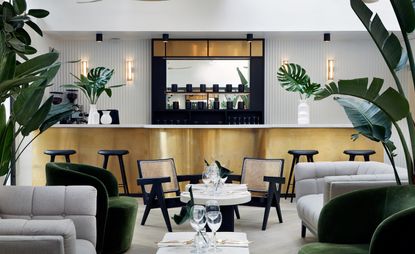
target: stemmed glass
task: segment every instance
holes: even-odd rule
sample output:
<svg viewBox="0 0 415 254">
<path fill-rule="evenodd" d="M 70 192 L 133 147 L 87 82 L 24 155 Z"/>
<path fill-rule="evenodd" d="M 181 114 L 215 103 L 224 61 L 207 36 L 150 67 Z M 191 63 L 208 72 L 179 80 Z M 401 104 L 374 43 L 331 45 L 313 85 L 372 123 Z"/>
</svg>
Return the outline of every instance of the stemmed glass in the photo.
<svg viewBox="0 0 415 254">
<path fill-rule="evenodd" d="M 222 216 L 221 212 L 219 212 L 216 217 L 217 218 L 213 218 L 209 216 L 207 216 L 207 223 L 209 227 L 213 233 L 213 242 L 214 252 L 217 252 L 217 244 L 216 233 L 220 227 L 222 222 Z"/>
<path fill-rule="evenodd" d="M 211 183 L 210 172 L 209 166 L 206 166 L 205 169 L 202 174 L 202 182 L 204 183 L 206 191 L 207 193 L 209 183 Z"/>
<path fill-rule="evenodd" d="M 206 209 L 206 214 L 208 218 L 215 219 L 218 215 L 220 212 L 220 208 L 219 204 L 217 200 L 208 200 L 205 205 Z"/>
<path fill-rule="evenodd" d="M 193 208 L 193 212 L 192 217 L 190 223 L 193 229 L 194 229 L 198 232 L 197 233 L 195 237 L 195 241 L 196 253 L 200 253 L 202 247 L 208 245 L 208 243 L 205 237 L 201 232 L 205 227 L 207 220 L 205 214 L 206 216 L 206 210 L 204 206 L 198 205 L 194 205 Z"/>
</svg>

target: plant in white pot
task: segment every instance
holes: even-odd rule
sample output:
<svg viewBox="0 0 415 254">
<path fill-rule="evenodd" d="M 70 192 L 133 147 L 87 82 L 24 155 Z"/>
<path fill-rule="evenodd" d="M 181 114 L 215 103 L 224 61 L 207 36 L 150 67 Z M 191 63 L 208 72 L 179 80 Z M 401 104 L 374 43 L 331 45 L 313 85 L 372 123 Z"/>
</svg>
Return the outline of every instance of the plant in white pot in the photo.
<svg viewBox="0 0 415 254">
<path fill-rule="evenodd" d="M 309 106 L 307 100 L 313 95 L 320 89 L 320 84 L 315 83 L 311 81 L 304 68 L 297 64 L 289 63 L 290 64 L 285 64 L 280 67 L 277 74 L 278 79 L 282 87 L 286 90 L 292 92 L 299 92 L 300 98 L 298 109 L 298 124 L 310 124 L 310 119 Z"/>
<path fill-rule="evenodd" d="M 90 106 L 88 120 L 88 124 L 99 124 L 99 114 L 97 110 L 97 104 L 99 97 L 105 92 L 110 98 L 112 95 L 112 88 L 120 87 L 126 85 L 123 84 L 108 86 L 107 85 L 112 76 L 115 71 L 104 67 L 97 67 L 92 69 L 88 72 L 87 77 L 81 74 L 79 78 L 72 74 L 77 80 L 74 84 L 67 84 L 62 86 L 69 88 L 77 88 L 81 90 L 89 100 Z"/>
</svg>

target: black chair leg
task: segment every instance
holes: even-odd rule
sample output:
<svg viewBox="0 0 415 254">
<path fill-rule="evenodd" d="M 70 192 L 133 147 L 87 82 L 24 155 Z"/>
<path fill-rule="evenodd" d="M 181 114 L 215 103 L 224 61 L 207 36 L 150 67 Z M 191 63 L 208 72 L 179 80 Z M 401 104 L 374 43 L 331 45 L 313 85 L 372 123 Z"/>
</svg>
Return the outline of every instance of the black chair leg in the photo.
<svg viewBox="0 0 415 254">
<path fill-rule="evenodd" d="M 51 155 L 51 159 L 50 162 L 55 162 L 55 155 Z"/>
<path fill-rule="evenodd" d="M 273 199 L 267 198 L 267 203 L 265 209 L 262 228 L 263 231 L 266 230 L 267 223 L 269 216 L 272 200 Z"/>
<path fill-rule="evenodd" d="M 292 203 L 295 195 L 295 180 L 294 167 L 293 170 L 293 181 L 292 185 L 291 198 L 290 202 Z M 294 166 L 299 163 L 299 161 L 300 157 L 298 156 L 297 155 L 294 159 L 294 164 L 295 162 Z"/>
<path fill-rule="evenodd" d="M 107 169 L 109 157 L 108 155 L 104 155 L 104 159 L 103 166 L 104 169 Z"/>
<path fill-rule="evenodd" d="M 120 155 L 118 156 L 120 167 L 121 173 L 123 186 L 124 192 L 124 194 L 129 195 L 128 183 L 127 180 L 125 170 L 125 168 L 122 156 Z"/>
<path fill-rule="evenodd" d="M 65 159 L 67 163 L 70 163 L 70 156 L 69 155 L 65 155 Z"/>
<path fill-rule="evenodd" d="M 234 206 L 234 211 L 237 219 L 240 219 L 240 215 L 238 206 Z"/>
<path fill-rule="evenodd" d="M 283 223 L 282 215 L 280 206 L 279 201 L 276 205 L 276 209 L 278 217 L 280 223 Z"/>
<path fill-rule="evenodd" d="M 289 190 L 291 183 L 292 176 L 294 171 L 294 168 L 296 160 L 296 156 L 294 155 L 292 163 L 290 172 L 287 185 L 286 188 L 285 198 L 286 200 L 289 193 Z"/>
<path fill-rule="evenodd" d="M 305 228 L 304 224 L 302 224 L 301 229 L 301 237 L 304 238 L 306 237 L 306 226 Z"/>
<path fill-rule="evenodd" d="M 151 209 L 151 205 L 149 204 L 147 204 L 145 208 L 145 210 L 141 221 L 141 225 L 143 225 L 144 226 L 148 216 Z"/>
<path fill-rule="evenodd" d="M 158 196 L 158 197 L 160 208 L 162 212 L 167 228 L 169 232 L 172 232 L 172 228 L 171 225 L 167 208 L 165 201 L 164 196 L 163 194 L 159 195 Z"/>
</svg>

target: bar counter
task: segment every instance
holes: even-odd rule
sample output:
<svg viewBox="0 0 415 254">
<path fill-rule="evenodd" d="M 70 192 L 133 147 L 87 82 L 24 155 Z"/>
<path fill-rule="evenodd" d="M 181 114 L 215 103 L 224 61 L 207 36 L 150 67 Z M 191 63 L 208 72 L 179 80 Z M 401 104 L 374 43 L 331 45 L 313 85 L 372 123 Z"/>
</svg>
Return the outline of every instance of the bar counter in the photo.
<svg viewBox="0 0 415 254">
<path fill-rule="evenodd" d="M 363 137 L 355 141 L 351 141 L 351 135 L 357 132 L 349 125 L 288 125 L 57 125 L 49 129 L 35 140 L 32 147 L 33 159 L 33 185 L 45 185 L 44 167 L 50 158 L 42 152 L 48 149 L 73 149 L 78 152 L 70 158 L 72 162 L 102 166 L 103 156 L 96 154 L 99 149 L 125 149 L 130 151 L 124 158 L 130 193 L 140 193 L 139 188 L 135 182 L 138 175 L 137 160 L 168 158 L 174 158 L 178 174 L 185 174 L 202 173 L 204 166 L 204 158 L 208 161 L 218 160 L 236 173 L 240 173 L 243 157 L 274 158 L 281 158 L 285 160 L 284 175 L 288 178 L 292 158 L 286 151 L 293 149 L 313 149 L 318 150 L 319 154 L 315 156 L 315 161 L 332 161 L 349 160 L 343 151 L 349 149 L 371 149 L 376 151 L 375 155 L 371 156 L 371 160 L 383 162 L 384 156 L 382 146 Z M 116 176 L 119 181 L 121 180 L 119 169 L 118 160 L 111 158 L 108 167 Z"/>
</svg>

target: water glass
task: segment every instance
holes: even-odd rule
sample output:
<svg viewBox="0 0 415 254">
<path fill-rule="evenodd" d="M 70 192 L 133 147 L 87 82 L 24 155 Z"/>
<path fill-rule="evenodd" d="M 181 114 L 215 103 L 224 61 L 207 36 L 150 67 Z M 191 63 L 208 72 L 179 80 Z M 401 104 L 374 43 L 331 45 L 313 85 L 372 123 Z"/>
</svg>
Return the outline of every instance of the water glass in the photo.
<svg viewBox="0 0 415 254">
<path fill-rule="evenodd" d="M 216 233 L 220 227 L 222 223 L 222 213 L 221 215 L 220 211 L 216 217 L 217 218 L 212 219 L 212 218 L 208 216 L 207 219 L 207 223 L 209 227 L 213 233 L 213 240 L 212 238 L 213 243 L 214 251 L 217 252 L 217 244 Z"/>
<path fill-rule="evenodd" d="M 208 200 L 205 205 L 206 213 L 207 217 L 211 219 L 215 219 L 218 215 L 220 212 L 220 208 L 219 204 L 217 200 Z"/>
</svg>

